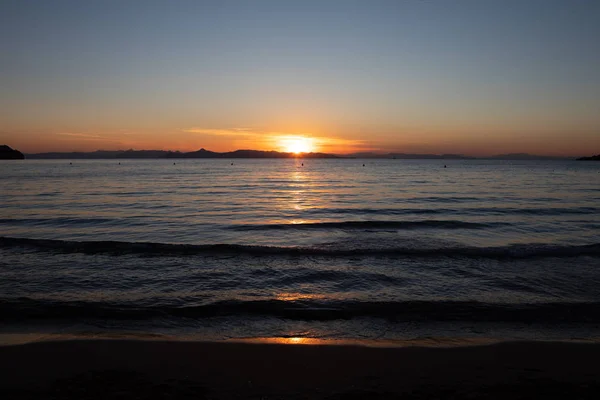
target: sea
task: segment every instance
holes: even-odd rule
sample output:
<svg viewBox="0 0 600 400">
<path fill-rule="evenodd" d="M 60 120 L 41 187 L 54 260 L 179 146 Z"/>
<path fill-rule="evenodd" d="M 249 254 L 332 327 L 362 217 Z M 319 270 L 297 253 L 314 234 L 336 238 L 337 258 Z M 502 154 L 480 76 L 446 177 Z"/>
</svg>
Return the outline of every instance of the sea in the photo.
<svg viewBox="0 0 600 400">
<path fill-rule="evenodd" d="M 0 340 L 20 335 L 100 337 L 114 335 L 202 340 L 369 341 L 373 343 L 397 343 L 484 340 L 597 340 L 600 336 L 600 163 L 556 160 L 528 161 L 470 160 L 321 159 L 289 159 L 88 160 L 33 160 L 0 162 Z"/>
</svg>

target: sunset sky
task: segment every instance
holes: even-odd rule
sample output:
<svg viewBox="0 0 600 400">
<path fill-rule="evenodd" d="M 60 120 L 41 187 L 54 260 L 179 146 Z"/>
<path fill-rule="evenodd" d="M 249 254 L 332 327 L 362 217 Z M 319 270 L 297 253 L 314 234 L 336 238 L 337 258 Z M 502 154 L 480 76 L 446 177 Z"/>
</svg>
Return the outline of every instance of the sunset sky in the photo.
<svg viewBox="0 0 600 400">
<path fill-rule="evenodd" d="M 0 142 L 28 153 L 48 151 L 90 151 L 100 149 L 163 149 L 191 151 L 202 147 L 219 152 L 243 148 L 284 151 L 297 139 L 309 144 L 310 150 L 337 153 L 361 151 L 486 155 L 513 152 L 574 156 L 600 153 L 600 0 L 438 0 L 200 1 L 58 1 L 0 0 Z"/>
</svg>

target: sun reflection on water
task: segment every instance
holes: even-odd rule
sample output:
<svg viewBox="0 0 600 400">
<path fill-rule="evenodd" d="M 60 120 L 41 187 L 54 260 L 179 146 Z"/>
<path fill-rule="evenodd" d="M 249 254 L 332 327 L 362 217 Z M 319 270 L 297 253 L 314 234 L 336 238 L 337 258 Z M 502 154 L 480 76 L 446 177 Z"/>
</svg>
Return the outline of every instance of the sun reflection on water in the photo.
<svg viewBox="0 0 600 400">
<path fill-rule="evenodd" d="M 326 298 L 324 295 L 308 293 L 305 294 L 301 293 L 290 293 L 285 292 L 281 293 L 277 293 L 275 296 L 276 300 L 284 301 L 288 301 L 309 300 L 322 299 Z"/>
<path fill-rule="evenodd" d="M 292 337 L 279 337 L 257 338 L 239 339 L 234 341 L 246 343 L 265 344 L 297 345 L 316 345 L 333 344 L 329 341 L 326 341 L 322 339 L 306 337 L 298 337 L 294 336 Z"/>
<path fill-rule="evenodd" d="M 310 213 L 312 210 L 323 207 L 323 189 L 319 186 L 317 172 L 308 170 L 309 166 L 305 167 L 303 160 L 296 160 L 293 169 L 285 173 L 286 187 L 284 191 L 285 194 L 277 198 L 277 207 L 281 210 L 290 210 L 292 213 L 288 216 L 293 217 L 288 222 L 294 224 L 303 224 L 309 222 L 321 222 L 318 220 L 308 220 L 299 215 L 295 216 L 292 214 L 301 213 Z"/>
</svg>

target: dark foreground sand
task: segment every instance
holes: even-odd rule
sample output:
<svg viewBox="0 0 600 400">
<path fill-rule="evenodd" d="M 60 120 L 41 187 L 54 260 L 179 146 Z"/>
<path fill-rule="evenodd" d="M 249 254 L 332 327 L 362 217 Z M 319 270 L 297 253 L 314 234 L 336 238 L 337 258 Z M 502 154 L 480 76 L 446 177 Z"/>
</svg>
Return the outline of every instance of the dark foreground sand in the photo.
<svg viewBox="0 0 600 400">
<path fill-rule="evenodd" d="M 0 347 L 0 399 L 330 399 L 558 399 L 600 399 L 600 345 L 567 343 L 507 343 L 485 346 L 453 348 L 375 348 L 351 346 L 331 346 L 139 341 L 117 340 L 75 340 Z"/>
</svg>

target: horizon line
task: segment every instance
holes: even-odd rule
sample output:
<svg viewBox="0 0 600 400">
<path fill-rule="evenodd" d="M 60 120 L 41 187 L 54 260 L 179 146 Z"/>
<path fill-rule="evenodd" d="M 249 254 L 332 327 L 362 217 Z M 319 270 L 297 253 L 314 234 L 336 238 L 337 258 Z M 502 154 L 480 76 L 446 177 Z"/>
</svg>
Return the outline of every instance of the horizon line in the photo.
<svg viewBox="0 0 600 400">
<path fill-rule="evenodd" d="M 31 153 L 26 151 L 22 154 L 33 156 L 48 154 L 64 154 L 64 155 L 76 153 L 83 154 L 90 154 L 103 152 L 110 153 L 139 152 L 159 152 L 181 154 L 189 154 L 204 151 L 216 154 L 224 154 L 245 151 L 268 153 L 275 153 L 285 155 L 292 157 L 300 157 L 303 155 L 314 155 L 319 154 L 340 157 L 351 157 L 359 155 L 386 156 L 430 156 L 441 157 L 446 156 L 476 159 L 496 158 L 503 156 L 510 156 L 515 157 L 519 156 L 526 157 L 554 158 L 559 159 L 575 159 L 581 157 L 586 157 L 586 155 L 573 156 L 561 155 L 536 154 L 523 152 L 501 153 L 486 155 L 471 155 L 460 153 L 446 153 L 442 152 L 438 153 L 413 152 L 389 151 L 361 151 L 350 153 L 305 152 L 287 152 L 275 150 L 261 150 L 244 148 L 228 151 L 213 151 L 203 147 L 197 150 L 188 151 L 156 149 L 133 149 L 135 148 L 112 150 L 98 149 L 90 151 L 50 151 Z"/>
</svg>

